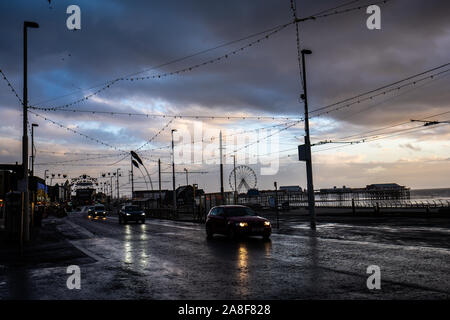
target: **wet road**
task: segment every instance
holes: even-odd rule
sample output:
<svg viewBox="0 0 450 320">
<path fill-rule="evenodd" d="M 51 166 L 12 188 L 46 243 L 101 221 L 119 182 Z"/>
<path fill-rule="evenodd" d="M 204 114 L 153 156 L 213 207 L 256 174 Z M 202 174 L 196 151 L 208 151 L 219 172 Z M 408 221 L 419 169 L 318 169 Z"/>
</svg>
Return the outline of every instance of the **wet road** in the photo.
<svg viewBox="0 0 450 320">
<path fill-rule="evenodd" d="M 408 242 L 408 227 L 381 227 L 332 223 L 320 225 L 317 232 L 313 233 L 308 230 L 306 221 L 284 226 L 280 233 L 275 232 L 268 242 L 258 237 L 234 241 L 218 235 L 211 240 L 206 239 L 203 225 L 162 220 L 148 219 L 145 225 L 137 224 L 119 225 L 116 217 L 109 217 L 108 221 L 90 222 L 79 213 L 73 213 L 67 218 L 58 220 L 57 228 L 70 243 L 93 259 L 94 263 L 81 263 L 81 290 L 68 290 L 66 286 L 67 275 L 65 267 L 30 269 L 23 271 L 26 280 L 27 298 L 48 299 L 437 299 L 450 297 L 450 249 L 438 242 Z M 366 285 L 367 277 L 366 268 L 371 265 L 378 265 L 381 270 L 381 290 L 369 290 Z M 7 298 L 6 285 L 10 278 L 0 276 L 0 293 L 3 298 Z M 436 231 L 444 244 L 448 238 L 449 229 L 442 228 Z"/>
</svg>

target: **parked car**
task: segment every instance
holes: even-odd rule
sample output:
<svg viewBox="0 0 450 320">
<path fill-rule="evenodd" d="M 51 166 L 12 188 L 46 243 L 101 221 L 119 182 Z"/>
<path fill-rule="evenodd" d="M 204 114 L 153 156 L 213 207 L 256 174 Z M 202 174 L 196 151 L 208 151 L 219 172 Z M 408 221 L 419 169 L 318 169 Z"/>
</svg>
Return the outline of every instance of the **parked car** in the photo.
<svg viewBox="0 0 450 320">
<path fill-rule="evenodd" d="M 119 214 L 119 224 L 125 223 L 123 224 L 125 224 L 129 221 L 134 221 L 138 222 L 145 223 L 145 220 L 146 216 L 144 211 L 137 206 L 133 205 L 125 205 L 120 209 Z"/>
<path fill-rule="evenodd" d="M 224 205 L 213 207 L 208 213 L 205 225 L 207 237 L 211 239 L 215 233 L 226 235 L 233 239 L 242 236 L 249 236 L 258 235 L 267 240 L 270 236 L 272 231 L 270 222 L 266 219 L 257 215 L 251 208 L 245 206 L 235 205 Z"/>
<path fill-rule="evenodd" d="M 105 206 L 101 204 L 97 204 L 97 205 L 89 207 L 88 209 L 88 213 L 87 215 L 88 219 L 97 220 L 106 220 L 106 210 Z"/>
</svg>

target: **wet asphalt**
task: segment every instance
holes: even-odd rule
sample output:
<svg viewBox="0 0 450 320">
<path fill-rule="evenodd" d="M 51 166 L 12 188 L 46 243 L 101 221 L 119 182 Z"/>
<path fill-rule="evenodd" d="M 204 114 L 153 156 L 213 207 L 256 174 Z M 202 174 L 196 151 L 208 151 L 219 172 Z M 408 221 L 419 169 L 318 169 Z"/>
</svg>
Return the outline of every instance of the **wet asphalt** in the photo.
<svg viewBox="0 0 450 320">
<path fill-rule="evenodd" d="M 280 230 L 274 230 L 270 242 L 257 237 L 233 241 L 217 234 L 211 241 L 206 238 L 203 224 L 153 219 L 148 218 L 145 224 L 135 224 L 119 225 L 117 217 L 111 216 L 105 221 L 90 221 L 81 213 L 70 213 L 68 218 L 55 220 L 55 226 L 69 246 L 81 253 L 84 257 L 65 261 L 54 266 L 40 266 L 24 268 L 4 268 L 0 276 L 0 298 L 5 299 L 18 298 L 33 299 L 263 299 L 448 299 L 450 295 L 450 254 L 449 241 L 450 229 L 447 225 L 411 223 L 376 223 L 362 219 L 358 224 L 350 221 L 321 221 L 316 232 L 309 230 L 307 220 L 300 219 L 283 222 Z M 69 290 L 66 285 L 68 275 L 65 270 L 70 263 L 79 265 L 81 272 L 81 290 Z M 369 265 L 378 265 L 381 271 L 381 290 L 368 290 L 366 283 L 369 276 L 366 272 Z"/>
</svg>

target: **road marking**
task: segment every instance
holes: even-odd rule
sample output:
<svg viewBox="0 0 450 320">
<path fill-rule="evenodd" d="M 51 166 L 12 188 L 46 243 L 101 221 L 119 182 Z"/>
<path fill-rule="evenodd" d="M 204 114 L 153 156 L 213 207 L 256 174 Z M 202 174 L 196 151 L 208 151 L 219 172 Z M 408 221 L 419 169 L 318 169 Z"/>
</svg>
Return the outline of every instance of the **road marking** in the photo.
<svg viewBox="0 0 450 320">
<path fill-rule="evenodd" d="M 66 222 L 79 232 L 90 238 L 96 237 L 95 235 L 88 230 L 81 226 L 77 224 L 76 224 L 71 221 L 67 219 L 66 218 Z"/>
<path fill-rule="evenodd" d="M 373 246 L 384 249 L 388 248 L 393 249 L 418 250 L 449 254 L 450 250 L 419 246 L 410 246 L 390 244 L 385 244 L 361 241 L 330 239 L 317 237 L 318 240 L 324 242 L 341 244 L 362 245 L 366 245 Z M 449 294 L 447 291 L 437 288 L 431 288 L 419 284 L 397 281 L 389 279 L 385 279 L 384 281 L 391 284 L 416 289 Z M 201 231 L 201 226 L 197 225 L 188 226 L 184 225 L 184 226 L 173 224 L 165 222 L 152 220 L 151 222 L 147 220 L 146 224 L 189 230 Z M 311 236 L 278 234 L 274 233 L 272 238 L 289 239 L 289 240 L 296 239 L 310 240 Z M 337 269 L 319 265 L 318 267 L 325 270 L 357 277 L 365 277 L 357 273 L 350 271 Z M 98 262 L 106 260 L 98 256 L 73 241 L 68 241 L 81 251 L 92 258 L 98 261 Z M 165 236 L 178 235 L 170 232 L 168 233 L 156 233 L 159 235 L 167 235 Z M 280 261 L 285 261 L 281 256 L 273 257 Z M 117 220 L 117 217 L 114 217 L 110 220 Z M 72 225 L 77 225 L 74 223 L 68 221 Z M 80 230 L 85 228 L 78 226 Z M 87 229 L 85 233 L 90 233 Z"/>
<path fill-rule="evenodd" d="M 202 228 L 196 228 L 193 226 L 187 226 L 175 225 L 166 223 L 158 222 L 154 220 L 149 220 L 147 217 L 145 224 L 156 225 L 164 226 L 169 227 L 177 228 L 181 229 L 194 230 L 199 230 Z M 118 221 L 118 217 L 108 217 L 109 220 L 113 220 Z"/>
<path fill-rule="evenodd" d="M 347 244 L 351 244 L 368 245 L 381 248 L 397 249 L 414 250 L 422 250 L 431 251 L 439 253 L 450 254 L 450 250 L 443 248 L 437 248 L 422 246 L 411 246 L 405 245 L 387 244 L 371 242 L 355 240 L 351 240 L 333 239 L 317 237 L 320 241 Z M 184 226 L 171 225 L 166 223 L 162 223 L 154 221 L 150 222 L 148 221 L 145 223 L 151 224 L 177 228 L 184 229 L 195 230 L 199 230 L 199 228 Z M 272 233 L 272 236 L 279 237 L 283 238 L 284 237 L 304 239 L 312 239 L 308 236 L 296 235 L 291 235 L 276 233 Z"/>
<path fill-rule="evenodd" d="M 77 241 L 69 240 L 69 244 L 70 243 L 79 250 L 83 252 L 85 254 L 98 262 L 103 262 L 104 260 L 105 259 L 97 255 L 83 247 L 78 244 Z"/>
<path fill-rule="evenodd" d="M 413 251 L 426 251 L 444 254 L 450 255 L 450 249 L 441 248 L 437 248 L 422 246 L 417 246 L 394 244 L 378 243 L 365 241 L 355 240 L 332 239 L 326 238 L 322 238 L 318 236 L 317 238 L 321 241 L 326 242 L 344 244 L 351 244 L 366 245 L 379 248 L 396 249 L 401 249 Z M 154 220 L 149 221 L 147 218 L 146 224 L 162 226 L 176 228 L 180 229 L 201 231 L 203 229 L 201 227 L 187 226 L 183 226 L 161 222 Z M 311 239 L 311 236 L 296 235 L 292 235 L 276 233 L 272 233 L 272 237 L 288 238 L 307 239 Z M 118 217 L 109 217 L 113 220 L 118 220 Z"/>
</svg>

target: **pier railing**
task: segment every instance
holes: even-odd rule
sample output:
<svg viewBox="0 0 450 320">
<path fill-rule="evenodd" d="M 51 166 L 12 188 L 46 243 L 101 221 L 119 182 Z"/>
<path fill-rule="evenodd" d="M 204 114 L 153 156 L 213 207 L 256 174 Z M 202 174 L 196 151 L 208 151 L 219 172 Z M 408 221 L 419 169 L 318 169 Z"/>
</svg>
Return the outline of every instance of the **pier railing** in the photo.
<svg viewBox="0 0 450 320">
<path fill-rule="evenodd" d="M 413 199 L 391 200 L 376 199 L 340 200 L 326 200 L 316 199 L 315 202 L 316 207 L 341 208 L 351 208 L 354 206 L 357 208 L 372 208 L 376 207 L 383 208 L 450 208 L 450 199 L 423 199 L 417 200 Z M 270 196 L 259 196 L 255 197 L 241 197 L 237 200 L 239 204 L 264 207 L 274 207 L 275 200 Z M 306 199 L 302 199 L 293 197 L 289 199 L 278 198 L 278 206 L 283 206 L 292 208 L 307 207 L 308 203 Z"/>
</svg>

